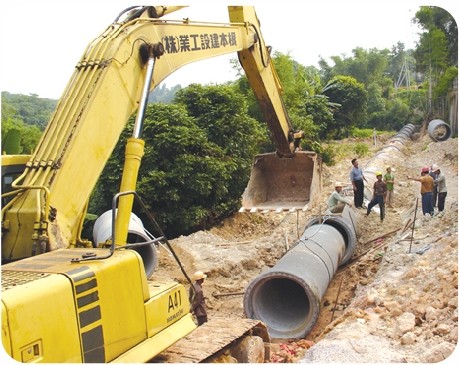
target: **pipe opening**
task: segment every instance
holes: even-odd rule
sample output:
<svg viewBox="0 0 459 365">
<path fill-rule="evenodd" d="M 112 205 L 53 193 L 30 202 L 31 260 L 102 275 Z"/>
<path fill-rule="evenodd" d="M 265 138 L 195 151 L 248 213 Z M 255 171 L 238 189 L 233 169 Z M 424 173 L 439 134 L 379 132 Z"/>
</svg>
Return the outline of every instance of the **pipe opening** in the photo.
<svg viewBox="0 0 459 365">
<path fill-rule="evenodd" d="M 256 318 L 262 321 L 267 325 L 270 335 L 274 338 L 299 338 L 306 335 L 312 328 L 317 319 L 319 308 L 319 302 L 312 294 L 306 284 L 302 284 L 292 278 L 275 276 L 271 276 L 255 283 L 252 289 L 245 292 L 250 294 L 244 298 L 246 314 L 249 318 Z"/>
<path fill-rule="evenodd" d="M 451 136 L 452 132 L 451 131 L 451 127 L 443 121 L 439 119 L 435 119 L 431 121 L 430 122 L 428 126 L 428 131 L 429 135 L 433 140 L 437 142 L 440 141 L 440 142 L 448 140 Z"/>
</svg>

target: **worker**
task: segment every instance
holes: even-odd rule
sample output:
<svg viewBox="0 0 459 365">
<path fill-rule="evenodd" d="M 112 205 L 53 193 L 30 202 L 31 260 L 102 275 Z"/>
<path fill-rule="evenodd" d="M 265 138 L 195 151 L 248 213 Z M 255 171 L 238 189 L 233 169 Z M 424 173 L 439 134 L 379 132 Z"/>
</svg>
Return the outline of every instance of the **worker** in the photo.
<svg viewBox="0 0 459 365">
<path fill-rule="evenodd" d="M 359 167 L 359 163 L 355 157 L 351 162 L 353 166 L 350 173 L 350 181 L 352 182 L 354 193 L 354 204 L 356 208 L 361 209 L 363 208 L 364 194 L 364 181 L 368 182 L 363 174 L 363 170 Z"/>
<path fill-rule="evenodd" d="M 382 172 L 376 172 L 376 176 L 377 180 L 374 184 L 374 188 L 373 197 L 368 206 L 366 216 L 368 216 L 375 205 L 379 203 L 380 211 L 380 216 L 381 222 L 383 222 L 385 213 L 385 201 L 387 193 L 387 187 L 386 183 L 382 179 Z"/>
<path fill-rule="evenodd" d="M 341 194 L 343 186 L 343 184 L 339 182 L 335 182 L 335 190 L 330 196 L 328 199 L 327 203 L 328 209 L 331 213 L 340 213 L 343 211 L 344 207 L 346 204 L 352 208 L 352 204 L 347 201 Z"/>
<path fill-rule="evenodd" d="M 438 199 L 437 204 L 438 202 L 438 212 L 442 212 L 444 210 L 446 195 L 447 197 L 446 179 L 444 174 L 443 174 L 438 166 L 435 166 L 435 168 L 434 172 L 436 176 L 434 180 L 434 186 L 437 190 Z"/>
<path fill-rule="evenodd" d="M 437 176 L 436 172 L 438 169 L 438 165 L 434 164 L 432 164 L 430 168 L 429 174 L 432 178 L 434 181 L 434 186 L 432 190 L 432 204 L 433 208 L 437 207 L 437 200 L 438 192 L 437 185 L 435 182 L 436 178 L 437 180 Z"/>
<path fill-rule="evenodd" d="M 387 193 L 385 203 L 389 208 L 393 208 L 393 204 L 394 186 L 394 176 L 393 172 L 394 170 L 390 167 L 392 166 L 386 166 L 386 173 L 383 178 L 383 179 L 387 186 Z"/>
<path fill-rule="evenodd" d="M 429 174 L 429 167 L 426 166 L 421 169 L 421 176 L 422 177 L 418 178 L 407 176 L 408 179 L 417 181 L 421 182 L 422 210 L 424 216 L 427 215 L 434 216 L 434 210 L 432 202 L 432 193 L 434 185 L 434 180 Z"/>
<path fill-rule="evenodd" d="M 208 321 L 204 295 L 202 285 L 204 281 L 208 276 L 201 271 L 196 271 L 193 276 L 193 280 L 195 281 L 189 291 L 189 295 L 191 306 L 190 310 L 196 317 L 199 326 Z"/>
</svg>

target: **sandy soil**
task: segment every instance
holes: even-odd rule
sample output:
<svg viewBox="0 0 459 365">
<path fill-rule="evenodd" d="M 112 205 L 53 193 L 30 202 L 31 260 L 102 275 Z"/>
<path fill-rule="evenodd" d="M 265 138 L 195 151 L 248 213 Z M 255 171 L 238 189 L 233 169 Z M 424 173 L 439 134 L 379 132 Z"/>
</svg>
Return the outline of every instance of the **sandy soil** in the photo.
<svg viewBox="0 0 459 365">
<path fill-rule="evenodd" d="M 427 135 L 408 143 L 400 156 L 389 162 L 396 169 L 395 208 L 387 211 L 385 222 L 381 224 L 377 213 L 373 212 L 366 218 L 363 210 L 356 210 L 358 222 L 358 243 L 352 260 L 337 272 L 322 300 L 320 317 L 311 333 L 304 340 L 273 343 L 271 362 L 437 362 L 449 357 L 457 344 L 457 269 L 458 265 L 457 238 L 457 182 L 458 162 L 457 139 L 434 143 Z M 224 316 L 237 319 L 243 317 L 243 293 L 249 282 L 265 269 L 273 266 L 299 238 L 309 220 L 318 211 L 275 214 L 238 213 L 217 227 L 170 241 L 189 276 L 198 269 L 208 274 L 204 287 L 210 318 Z M 448 189 L 445 212 L 430 219 L 422 217 L 420 199 L 413 237 L 412 230 L 416 199 L 420 197 L 420 182 L 406 180 L 407 175 L 418 176 L 421 167 L 433 163 L 438 164 L 446 176 Z M 348 181 L 351 156 L 335 165 L 324 169 L 323 203 L 332 191 L 334 181 Z M 187 284 L 172 256 L 163 248 L 159 248 L 159 268 L 154 275 L 170 277 Z M 383 137 L 376 147 L 370 145 L 370 156 L 359 159 L 364 169 L 385 142 Z"/>
</svg>

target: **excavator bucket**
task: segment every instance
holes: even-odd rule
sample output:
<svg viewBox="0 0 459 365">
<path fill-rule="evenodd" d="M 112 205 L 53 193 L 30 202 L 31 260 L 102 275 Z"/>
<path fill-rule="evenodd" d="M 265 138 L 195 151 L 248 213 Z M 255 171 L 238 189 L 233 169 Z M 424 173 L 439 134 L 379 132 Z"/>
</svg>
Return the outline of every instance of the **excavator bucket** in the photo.
<svg viewBox="0 0 459 365">
<path fill-rule="evenodd" d="M 247 187 L 242 197 L 242 207 L 240 212 L 248 211 L 255 212 L 307 210 L 312 208 L 320 197 L 321 187 L 321 160 L 316 153 L 305 151 L 298 151 L 290 158 L 280 158 L 277 153 L 268 153 L 255 156 L 252 167 L 251 176 Z"/>
</svg>

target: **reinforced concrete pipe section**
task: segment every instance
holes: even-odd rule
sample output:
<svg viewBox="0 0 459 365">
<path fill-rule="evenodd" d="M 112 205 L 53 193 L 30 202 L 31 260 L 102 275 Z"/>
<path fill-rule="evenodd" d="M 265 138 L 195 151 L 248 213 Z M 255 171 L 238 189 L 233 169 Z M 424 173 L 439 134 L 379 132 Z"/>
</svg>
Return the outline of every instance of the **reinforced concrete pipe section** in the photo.
<svg viewBox="0 0 459 365">
<path fill-rule="evenodd" d="M 97 247 L 104 243 L 112 238 L 112 211 L 110 210 L 103 213 L 95 222 L 93 229 L 93 237 L 94 243 Z M 132 212 L 129 223 L 128 230 L 127 245 L 131 244 L 151 241 L 151 239 L 144 227 L 143 223 L 139 217 Z M 152 275 L 156 268 L 158 259 L 156 249 L 154 245 L 145 245 L 133 248 L 142 258 L 145 271 L 148 278 Z"/>
<path fill-rule="evenodd" d="M 390 165 L 390 161 L 391 161 L 402 156 L 402 149 L 406 142 L 411 140 L 416 128 L 413 124 L 407 124 L 393 137 L 389 139 L 388 144 L 381 148 L 367 163 L 363 171 L 365 176 L 369 182 L 368 186 L 372 189 L 371 190 L 365 189 L 365 198 L 371 201 L 373 184 L 376 179 L 375 173 L 378 171 L 385 172 L 385 165 Z"/>
<path fill-rule="evenodd" d="M 432 139 L 437 142 L 440 141 L 444 141 L 448 140 L 451 136 L 451 127 L 443 121 L 439 119 L 435 119 L 431 121 L 430 120 L 428 127 L 428 133 L 431 138 Z"/>
<path fill-rule="evenodd" d="M 334 217 L 333 224 L 329 224 L 332 220 L 328 218 L 319 223 L 311 222 L 295 245 L 271 268 L 262 273 L 250 282 L 245 291 L 243 302 L 246 317 L 260 320 L 265 323 L 272 338 L 288 338 L 292 339 L 303 338 L 311 331 L 318 319 L 321 300 L 327 289 L 330 282 L 344 258 L 348 256 L 346 251 L 355 249 L 355 235 L 351 237 L 346 237 L 347 229 L 340 229 L 342 225 L 348 227 L 348 223 L 338 217 Z"/>
</svg>

